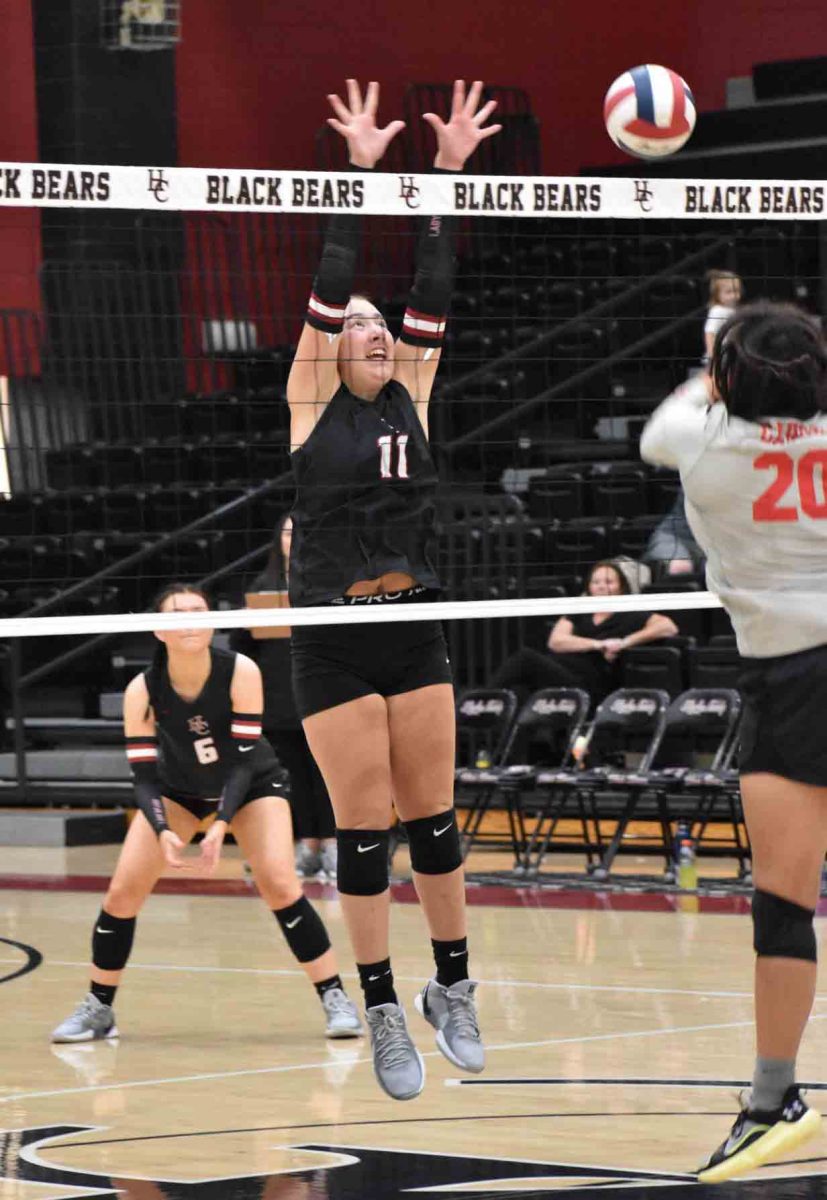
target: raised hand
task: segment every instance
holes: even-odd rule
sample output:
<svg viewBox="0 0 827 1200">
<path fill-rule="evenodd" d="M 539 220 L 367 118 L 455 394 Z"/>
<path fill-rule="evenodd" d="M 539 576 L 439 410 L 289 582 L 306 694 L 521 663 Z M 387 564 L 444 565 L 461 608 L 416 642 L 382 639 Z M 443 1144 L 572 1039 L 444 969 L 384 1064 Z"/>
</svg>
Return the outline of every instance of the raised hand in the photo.
<svg viewBox="0 0 827 1200">
<path fill-rule="evenodd" d="M 483 87 L 482 81 L 475 81 L 466 95 L 464 80 L 455 80 L 454 85 L 451 113 L 447 123 L 434 113 L 426 113 L 422 116 L 436 132 L 438 147 L 434 165 L 438 168 L 448 170 L 460 170 L 481 141 L 498 133 L 503 126 L 497 124 L 482 129 L 483 124 L 495 109 L 497 101 L 488 101 L 477 111 Z"/>
<path fill-rule="evenodd" d="M 389 143 L 404 126 L 404 122 L 399 120 L 393 121 L 384 128 L 377 128 L 375 120 L 379 96 L 379 84 L 374 81 L 369 82 L 364 101 L 357 81 L 349 78 L 346 82 L 348 94 L 347 106 L 337 94 L 329 94 L 327 98 L 337 116 L 327 119 L 327 123 L 347 140 L 351 164 L 367 168 L 373 167 L 382 157 Z"/>
</svg>

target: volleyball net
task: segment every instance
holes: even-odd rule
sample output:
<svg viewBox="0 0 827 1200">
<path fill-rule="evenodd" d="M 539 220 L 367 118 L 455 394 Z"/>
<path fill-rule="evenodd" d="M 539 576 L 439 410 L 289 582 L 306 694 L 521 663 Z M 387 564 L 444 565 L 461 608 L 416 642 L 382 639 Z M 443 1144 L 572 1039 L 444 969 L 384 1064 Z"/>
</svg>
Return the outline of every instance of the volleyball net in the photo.
<svg viewBox="0 0 827 1200">
<path fill-rule="evenodd" d="M 329 214 L 348 210 L 365 217 L 356 289 L 369 295 L 398 333 L 411 282 L 422 215 L 449 214 L 456 219 L 457 278 L 431 410 L 431 441 L 440 476 L 438 566 L 452 618 L 493 613 L 490 620 L 449 623 L 459 684 L 478 685 L 527 637 L 544 646 L 543 621 L 573 609 L 593 563 L 621 560 L 643 608 L 685 595 L 680 633 L 700 640 L 732 633 L 704 590 L 701 559 L 685 541 L 678 476 L 639 461 L 637 438 L 651 410 L 701 362 L 711 269 L 739 274 L 747 299 L 786 299 L 821 310 L 824 186 L 822 182 L 594 177 L 266 171 L 0 163 L 0 230 L 20 251 L 0 262 L 0 298 L 30 295 L 27 306 L 0 301 L 0 550 L 0 638 L 18 638 L 25 671 L 63 663 L 70 643 L 53 641 L 57 629 L 71 631 L 74 674 L 111 676 L 94 637 L 134 634 L 152 594 L 172 579 L 206 584 L 219 614 L 241 607 L 246 588 L 264 564 L 278 520 L 292 505 L 286 384 Z M 261 624 L 261 614 L 233 618 Z"/>
</svg>

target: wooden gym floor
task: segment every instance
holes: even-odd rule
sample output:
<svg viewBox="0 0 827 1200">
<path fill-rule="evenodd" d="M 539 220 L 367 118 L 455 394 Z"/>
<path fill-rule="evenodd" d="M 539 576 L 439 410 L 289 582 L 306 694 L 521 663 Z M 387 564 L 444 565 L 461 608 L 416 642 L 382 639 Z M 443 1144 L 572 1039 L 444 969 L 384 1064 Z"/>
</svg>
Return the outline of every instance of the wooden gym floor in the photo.
<svg viewBox="0 0 827 1200">
<path fill-rule="evenodd" d="M 699 1186 L 691 1173 L 728 1131 L 752 1062 L 751 929 L 745 897 L 702 898 L 489 887 L 468 889 L 472 975 L 477 976 L 489 1064 L 482 1077 L 462 1076 L 435 1051 L 430 1029 L 413 1010 L 413 997 L 431 971 L 426 928 L 408 887 L 399 888 L 392 935 L 395 976 L 429 1074 L 423 1095 L 404 1105 L 387 1099 L 373 1080 L 364 1041 L 326 1043 L 318 1002 L 287 953 L 275 923 L 247 882 L 237 850 L 229 847 L 217 880 L 164 881 L 140 916 L 134 951 L 117 1004 L 119 1041 L 52 1047 L 47 1036 L 85 992 L 90 931 L 118 847 L 0 849 L 0 1163 L 0 1200 L 57 1200 L 97 1196 L 144 1200 L 396 1200 L 414 1196 L 541 1197 L 554 1193 L 650 1200 L 657 1194 L 749 1200 L 812 1200 L 827 1196 L 827 1146 L 823 1135 L 801 1149 L 794 1160 L 716 1189 Z M 798 1071 L 817 1107 L 827 1086 L 827 989 L 821 987 Z M 357 990 L 335 889 L 314 882 L 306 885 L 328 924 L 351 994 Z M 486 853 L 469 866 L 488 872 L 510 860 Z M 659 871 L 654 860 L 626 868 Z"/>
</svg>

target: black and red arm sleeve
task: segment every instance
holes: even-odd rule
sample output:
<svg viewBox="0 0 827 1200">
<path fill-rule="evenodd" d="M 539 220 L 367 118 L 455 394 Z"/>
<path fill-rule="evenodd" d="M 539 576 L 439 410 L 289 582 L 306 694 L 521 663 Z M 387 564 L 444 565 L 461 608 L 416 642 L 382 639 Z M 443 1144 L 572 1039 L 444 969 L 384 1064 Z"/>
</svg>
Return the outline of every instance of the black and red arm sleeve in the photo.
<svg viewBox="0 0 827 1200">
<path fill-rule="evenodd" d="M 331 216 L 327 229 L 321 258 L 313 284 L 305 321 L 312 327 L 324 333 L 335 335 L 342 331 L 346 307 L 352 293 L 361 233 L 361 215 L 353 212 L 341 212 Z M 367 169 L 351 166 L 351 170 L 362 171 Z"/>
<path fill-rule="evenodd" d="M 453 218 L 444 216 L 425 217 L 418 245 L 416 273 L 403 321 L 400 342 L 419 347 L 437 349 L 442 347 L 448 310 L 454 283 L 455 265 L 453 246 Z M 434 168 L 434 173 L 455 174 Z"/>
<path fill-rule="evenodd" d="M 133 776 L 136 805 L 149 822 L 154 831 L 158 834 L 169 828 L 162 798 L 162 790 L 158 767 L 158 748 L 157 739 L 153 736 L 126 737 L 126 754 Z"/>
<path fill-rule="evenodd" d="M 216 818 L 229 824 L 245 798 L 254 774 L 254 769 L 251 760 L 254 756 L 254 750 L 262 734 L 262 713 L 240 713 L 232 712 L 230 732 L 235 753 L 231 760 L 216 813 Z"/>
</svg>

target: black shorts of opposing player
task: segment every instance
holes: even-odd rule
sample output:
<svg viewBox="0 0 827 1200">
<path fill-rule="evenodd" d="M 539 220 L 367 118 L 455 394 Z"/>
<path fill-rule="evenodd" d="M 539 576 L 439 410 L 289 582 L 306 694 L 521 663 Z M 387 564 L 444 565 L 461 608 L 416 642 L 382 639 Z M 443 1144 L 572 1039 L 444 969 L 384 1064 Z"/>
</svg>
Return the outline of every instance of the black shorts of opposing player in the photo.
<svg viewBox="0 0 827 1200">
<path fill-rule="evenodd" d="M 370 694 L 388 697 L 431 685 L 453 682 L 442 624 L 436 621 L 418 622 L 396 622 L 356 625 L 297 627 L 293 631 L 291 651 L 293 685 L 297 708 L 302 719 L 315 713 Z M 415 603 L 434 599 L 437 594 L 423 587 L 414 588 L 388 595 L 365 597 L 344 596 L 334 603 L 347 607 L 352 604 Z"/>
<path fill-rule="evenodd" d="M 817 943 L 813 924 L 815 912 L 771 893 L 757 889 L 753 897 L 752 912 L 754 931 L 754 948 L 758 956 L 796 959 L 815 963 L 817 959 Z"/>
<path fill-rule="evenodd" d="M 746 659 L 739 685 L 744 704 L 738 772 L 743 776 L 753 773 L 770 773 L 796 782 L 827 787 L 827 739 L 824 735 L 824 715 L 827 710 L 827 645 L 784 656 Z"/>
</svg>

